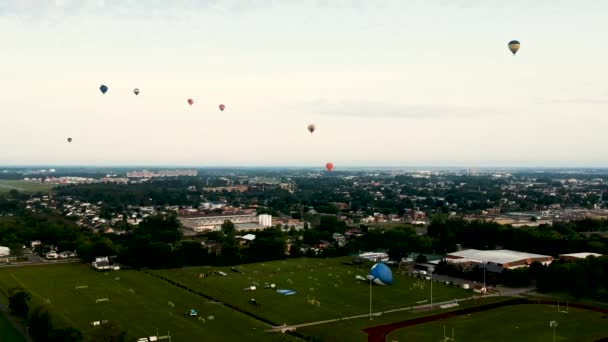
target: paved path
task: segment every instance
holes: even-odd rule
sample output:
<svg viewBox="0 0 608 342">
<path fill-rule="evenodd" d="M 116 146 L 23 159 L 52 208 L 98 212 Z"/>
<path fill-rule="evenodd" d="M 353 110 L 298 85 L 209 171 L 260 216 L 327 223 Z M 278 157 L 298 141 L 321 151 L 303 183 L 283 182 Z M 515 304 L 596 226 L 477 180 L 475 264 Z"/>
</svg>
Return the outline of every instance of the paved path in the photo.
<svg viewBox="0 0 608 342">
<path fill-rule="evenodd" d="M 363 314 L 338 318 L 320 321 L 299 324 L 291 325 L 274 326 L 272 329 L 266 330 L 269 332 L 294 331 L 298 328 L 317 325 L 342 321 L 347 320 L 363 318 L 367 318 L 371 315 L 367 313 Z M 371 313 L 372 316 L 379 316 L 383 314 L 387 314 L 396 312 L 427 309 L 431 309 L 431 303 L 421 305 L 404 307 L 400 308 L 383 311 L 375 312 Z M 447 304 L 474 299 L 476 296 L 469 297 L 446 301 L 441 302 L 433 303 L 433 308 L 437 308 L 441 305 Z M 488 295 L 484 297 L 499 296 L 497 295 Z"/>
<path fill-rule="evenodd" d="M 336 322 L 353 319 L 366 318 L 370 316 L 370 313 L 357 315 L 326 320 L 292 325 L 275 326 L 267 331 L 271 332 L 294 331 L 298 328 Z M 372 312 L 371 316 L 381 316 L 379 315 L 403 311 L 408 311 L 430 309 L 428 310 L 436 309 L 441 305 L 471 300 L 479 296 L 472 296 L 468 297 L 440 302 L 432 303 L 433 308 L 431 309 L 431 303 L 414 306 L 411 306 L 376 312 Z M 517 297 L 523 294 L 534 290 L 536 288 L 530 287 L 529 288 L 515 289 L 505 289 L 499 293 L 485 295 L 484 298 L 502 296 Z"/>
</svg>

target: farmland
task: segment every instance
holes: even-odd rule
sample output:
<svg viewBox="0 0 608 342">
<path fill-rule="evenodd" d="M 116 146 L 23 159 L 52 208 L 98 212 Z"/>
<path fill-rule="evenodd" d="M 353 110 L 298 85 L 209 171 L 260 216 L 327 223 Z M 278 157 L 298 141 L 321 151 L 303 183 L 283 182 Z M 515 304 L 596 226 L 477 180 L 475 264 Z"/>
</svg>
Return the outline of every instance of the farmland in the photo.
<svg viewBox="0 0 608 342">
<path fill-rule="evenodd" d="M 69 325 L 81 330 L 85 336 L 89 336 L 102 327 L 93 327 L 89 324 L 94 321 L 107 320 L 118 325 L 127 332 L 130 339 L 156 334 L 157 328 L 161 336 L 169 331 L 174 341 L 204 340 L 290 341 L 292 337 L 285 335 L 270 335 L 263 331 L 269 327 L 245 315 L 220 305 L 211 303 L 203 298 L 139 271 L 96 272 L 87 265 L 79 264 L 65 264 L 67 265 L 33 266 L 0 269 L 0 288 L 5 291 L 14 287 L 22 287 L 31 293 L 34 304 L 48 307 L 56 326 Z M 205 322 L 193 317 L 185 317 L 184 313 L 192 307 L 200 311 L 200 316 L 207 318 Z M 97 301 L 106 297 L 107 301 Z M 167 302 L 172 302 L 175 306 L 170 306 Z"/>
<path fill-rule="evenodd" d="M 444 341 L 443 327 L 446 326 L 446 335 L 452 336 L 452 329 L 454 329 L 454 336 L 456 341 L 490 341 L 494 342 L 511 341 L 527 342 L 538 341 L 550 341 L 553 337 L 553 330 L 549 325 L 550 320 L 558 323 L 556 330 L 556 341 L 596 341 L 602 338 L 608 337 L 608 318 L 605 314 L 579 309 L 569 308 L 567 314 L 558 312 L 555 305 L 545 305 L 527 304 L 510 306 L 451 318 L 400 329 L 389 335 L 387 340 L 403 342 L 410 341 Z"/>
<path fill-rule="evenodd" d="M 234 272 L 230 268 L 198 267 L 153 271 L 157 275 L 170 279 L 191 289 L 264 318 L 278 324 L 297 324 L 369 313 L 369 283 L 356 280 L 355 275 L 366 275 L 370 265 L 366 264 L 355 266 L 341 264 L 351 258 L 321 259 L 313 259 L 301 258 L 288 260 L 244 265 L 238 267 L 240 273 Z M 383 311 L 417 305 L 430 299 L 430 283 L 427 281 L 424 287 L 413 286 L 418 280 L 401 274 L 396 269 L 393 284 L 388 286 L 373 286 L 372 291 L 372 311 Z M 433 300 L 436 302 L 468 297 L 471 293 L 456 287 L 435 283 L 433 287 Z M 296 291 L 296 295 L 284 296 L 271 289 L 264 289 L 265 285 L 274 283 L 277 289 L 287 289 Z M 212 275 L 217 270 L 225 272 L 226 276 Z M 249 304 L 249 298 L 255 298 L 258 305 Z M 314 298 L 319 304 L 309 304 L 308 300 Z M 256 286 L 256 291 L 245 291 L 252 286 Z M 200 279 L 200 274 L 211 274 Z"/>
<path fill-rule="evenodd" d="M 47 192 L 51 190 L 55 185 L 49 184 L 40 183 L 32 182 L 28 182 L 20 180 L 0 180 L 0 194 L 9 192 L 11 190 L 16 190 L 22 192 Z"/>
</svg>

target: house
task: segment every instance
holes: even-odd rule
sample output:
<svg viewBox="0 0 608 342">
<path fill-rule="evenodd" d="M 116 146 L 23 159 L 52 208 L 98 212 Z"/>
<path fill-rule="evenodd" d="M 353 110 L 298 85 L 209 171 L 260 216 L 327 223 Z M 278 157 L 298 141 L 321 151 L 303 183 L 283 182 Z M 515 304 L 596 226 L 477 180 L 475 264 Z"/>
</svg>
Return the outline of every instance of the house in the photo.
<svg viewBox="0 0 608 342">
<path fill-rule="evenodd" d="M 338 233 L 334 233 L 332 236 L 332 237 L 337 243 L 340 248 L 346 244 L 346 239 L 344 235 Z"/>
<path fill-rule="evenodd" d="M 110 263 L 108 257 L 96 257 L 95 261 L 93 263 L 92 261 L 92 266 L 97 270 L 107 270 L 111 268 L 110 265 Z"/>
<path fill-rule="evenodd" d="M 317 248 L 321 250 L 331 247 L 331 242 L 324 240 L 320 240 L 320 242 L 316 245 L 316 249 Z"/>
<path fill-rule="evenodd" d="M 257 237 L 253 234 L 247 234 L 243 236 L 236 237 L 236 239 L 240 240 L 240 244 L 243 245 L 248 245 L 252 243 L 255 239 Z"/>
<path fill-rule="evenodd" d="M 0 246 L 0 256 L 6 256 L 10 255 L 10 249 L 8 247 Z"/>
<path fill-rule="evenodd" d="M 18 259 L 17 258 L 16 256 L 11 256 L 7 255 L 5 256 L 0 256 L 0 263 L 9 263 L 14 262 Z"/>
<path fill-rule="evenodd" d="M 214 254 L 218 256 L 221 255 L 222 244 L 217 242 L 213 240 L 209 240 L 207 241 L 202 241 L 201 243 L 202 247 L 206 249 L 208 253 L 210 253 Z"/>
</svg>

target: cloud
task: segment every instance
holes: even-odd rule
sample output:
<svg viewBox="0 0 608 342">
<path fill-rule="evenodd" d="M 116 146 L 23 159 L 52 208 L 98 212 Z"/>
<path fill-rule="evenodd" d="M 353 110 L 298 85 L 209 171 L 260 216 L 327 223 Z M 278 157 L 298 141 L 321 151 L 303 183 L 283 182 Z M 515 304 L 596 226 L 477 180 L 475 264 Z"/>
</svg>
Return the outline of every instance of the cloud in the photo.
<svg viewBox="0 0 608 342">
<path fill-rule="evenodd" d="M 475 117 L 488 114 L 495 115 L 503 113 L 497 109 L 471 106 L 466 106 L 442 104 L 401 104 L 376 102 L 345 100 L 337 102 L 332 102 L 322 99 L 316 101 L 300 105 L 298 109 L 303 109 L 327 116 L 344 116 L 349 117 L 372 118 L 384 117 L 387 118 L 404 118 L 427 119 L 442 117 Z"/>
<path fill-rule="evenodd" d="M 551 104 L 568 104 L 599 105 L 603 105 L 608 104 L 608 98 L 566 98 L 568 97 L 560 98 L 551 98 L 533 97 L 531 99 L 531 103 L 544 105 Z"/>
</svg>

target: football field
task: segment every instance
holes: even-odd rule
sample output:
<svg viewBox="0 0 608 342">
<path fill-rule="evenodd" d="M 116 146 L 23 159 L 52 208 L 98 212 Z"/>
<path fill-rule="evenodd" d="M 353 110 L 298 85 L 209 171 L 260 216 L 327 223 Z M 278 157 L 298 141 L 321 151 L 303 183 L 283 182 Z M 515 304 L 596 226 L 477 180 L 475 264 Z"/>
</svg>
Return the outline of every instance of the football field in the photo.
<svg viewBox="0 0 608 342">
<path fill-rule="evenodd" d="M 388 335 L 387 340 L 400 342 L 415 341 L 446 342 L 446 337 L 452 338 L 456 341 L 472 341 L 505 342 L 516 341 L 521 342 L 552 341 L 554 330 L 549 323 L 553 321 L 557 323 L 555 330 L 555 341 L 563 341 L 592 342 L 608 337 L 608 315 L 581 309 L 568 308 L 568 313 L 558 312 L 556 305 L 532 304 L 523 304 L 504 307 L 422 324 L 400 329 Z M 560 310 L 565 312 L 565 307 L 560 304 Z"/>
<path fill-rule="evenodd" d="M 152 335 L 171 335 L 173 341 L 213 340 L 282 341 L 292 341 L 292 336 L 264 332 L 268 326 L 245 315 L 218 304 L 212 303 L 197 295 L 176 287 L 166 282 L 139 271 L 122 271 L 99 272 L 92 270 L 88 264 L 66 264 L 59 265 L 11 267 L 0 268 L 0 287 L 5 291 L 14 287 L 21 287 L 30 292 L 34 303 L 48 308 L 57 326 L 68 325 L 81 330 L 85 336 L 94 333 L 94 329 L 103 329 L 103 325 L 95 327 L 91 326 L 91 322 L 109 320 L 127 331 L 129 340 Z M 199 313 L 199 317 L 187 317 L 184 313 L 190 309 L 196 309 Z M 6 297 L 1 300 L 6 303 Z"/>
<path fill-rule="evenodd" d="M 350 258 L 317 259 L 299 258 L 238 266 L 239 272 L 232 271 L 230 267 L 221 268 L 213 267 L 196 267 L 177 269 L 152 271 L 152 273 L 170 279 L 195 291 L 200 292 L 280 325 L 285 324 L 290 325 L 364 314 L 368 313 L 370 308 L 370 282 L 355 279 L 357 275 L 365 277 L 369 270 L 371 264 L 356 265 L 344 265 Z M 424 304 L 430 301 L 431 288 L 430 282 L 404 275 L 397 269 L 393 269 L 394 284 L 383 286 L 375 285 L 371 287 L 372 293 L 372 311 L 383 311 Z M 436 282 L 433 285 L 433 301 L 437 302 L 472 296 L 471 292 Z M 278 293 L 278 289 L 291 290 L 296 294 L 284 295 Z M 216 271 L 223 271 L 227 276 L 218 275 Z M 251 304 L 250 299 L 255 299 L 257 305 Z M 256 291 L 250 291 L 253 285 Z"/>
</svg>

